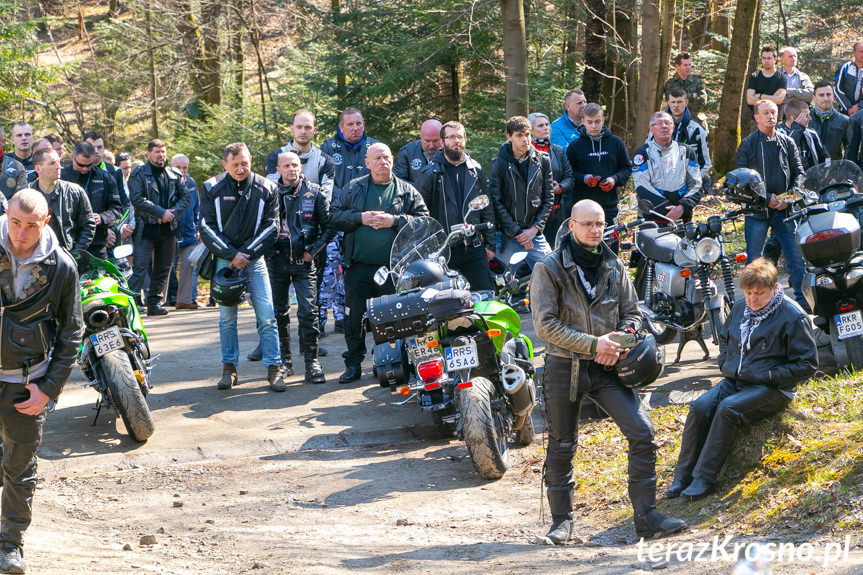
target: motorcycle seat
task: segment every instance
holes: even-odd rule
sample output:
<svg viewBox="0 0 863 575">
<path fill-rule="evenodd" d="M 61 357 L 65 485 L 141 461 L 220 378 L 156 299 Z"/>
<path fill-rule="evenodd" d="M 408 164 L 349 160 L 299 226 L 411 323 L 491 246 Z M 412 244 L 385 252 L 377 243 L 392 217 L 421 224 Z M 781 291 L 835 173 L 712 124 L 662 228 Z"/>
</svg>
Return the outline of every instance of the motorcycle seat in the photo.
<svg viewBox="0 0 863 575">
<path fill-rule="evenodd" d="M 640 229 L 635 236 L 636 247 L 645 257 L 656 262 L 665 263 L 673 263 L 675 250 L 681 240 L 679 236 L 672 232 L 664 231 L 649 228 L 647 229 Z"/>
</svg>

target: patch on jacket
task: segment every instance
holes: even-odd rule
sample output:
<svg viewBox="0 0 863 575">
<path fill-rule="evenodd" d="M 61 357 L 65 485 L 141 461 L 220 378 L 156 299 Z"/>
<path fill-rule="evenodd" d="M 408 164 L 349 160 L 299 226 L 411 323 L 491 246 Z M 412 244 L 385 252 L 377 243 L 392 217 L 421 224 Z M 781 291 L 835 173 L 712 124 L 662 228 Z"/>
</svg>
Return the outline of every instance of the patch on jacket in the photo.
<svg viewBox="0 0 863 575">
<path fill-rule="evenodd" d="M 414 170 L 418 170 L 422 168 L 422 160 L 419 158 L 414 158 L 411 163 L 411 168 Z"/>
<path fill-rule="evenodd" d="M 237 197 L 233 195 L 228 195 L 230 196 L 222 196 L 221 199 L 223 201 L 235 201 L 238 199 Z"/>
<path fill-rule="evenodd" d="M 644 163 L 644 157 L 640 154 L 638 154 L 634 156 L 633 160 L 633 164 L 637 166 L 638 166 Z"/>
<path fill-rule="evenodd" d="M 335 165 L 340 165 L 343 163 L 343 159 L 342 155 L 338 153 L 334 153 L 332 156 Z"/>
</svg>

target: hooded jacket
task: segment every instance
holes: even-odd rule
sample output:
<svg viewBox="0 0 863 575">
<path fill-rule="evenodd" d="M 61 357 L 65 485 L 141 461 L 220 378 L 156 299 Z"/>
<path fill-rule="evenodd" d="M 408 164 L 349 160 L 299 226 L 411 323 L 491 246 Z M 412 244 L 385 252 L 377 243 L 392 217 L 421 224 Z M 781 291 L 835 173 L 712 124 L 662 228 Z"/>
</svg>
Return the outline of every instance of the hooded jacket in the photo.
<svg viewBox="0 0 863 575">
<path fill-rule="evenodd" d="M 307 181 L 319 185 L 324 191 L 328 202 L 332 200 L 334 181 L 335 167 L 332 158 L 313 144 L 308 152 L 301 152 L 293 146 L 293 141 L 272 152 L 267 156 L 265 164 L 265 172 L 267 179 L 277 184 L 281 176 L 277 171 L 278 159 L 282 153 L 293 152 L 299 156 L 302 166 L 302 173 Z"/>
<path fill-rule="evenodd" d="M 569 117 L 565 109 L 563 114 L 557 119 L 551 123 L 551 132 L 550 139 L 551 143 L 558 145 L 566 149 L 571 142 L 579 138 L 581 135 L 580 128 L 583 127 L 574 123 Z"/>
<path fill-rule="evenodd" d="M 334 192 L 345 187 L 353 180 L 368 174 L 368 169 L 365 164 L 365 160 L 367 149 L 379 141 L 370 137 L 364 132 L 361 140 L 355 144 L 350 144 L 344 139 L 338 127 L 337 133 L 322 144 L 321 151 L 332 158 L 334 166 Z"/>
<path fill-rule="evenodd" d="M 529 146 L 527 154 L 522 160 L 517 160 L 514 156 L 511 143 L 507 142 L 500 147 L 498 155 L 492 159 L 489 181 L 489 189 L 497 221 L 504 233 L 512 238 L 534 225 L 541 234 L 553 206 L 554 196 L 552 186 L 552 170 L 548 154 L 537 152 L 533 145 Z M 527 162 L 527 181 L 523 178 L 518 167 L 519 162 Z"/>
<path fill-rule="evenodd" d="M 95 236 L 96 226 L 90 202 L 85 191 L 79 186 L 73 183 L 58 179 L 52 191 L 46 194 L 38 187 L 38 183 L 34 187 L 42 191 L 48 203 L 52 216 L 49 221 L 49 225 L 55 234 L 60 246 L 68 250 L 80 249 L 87 250 Z"/>
<path fill-rule="evenodd" d="M 47 396 L 56 401 L 62 390 L 75 362 L 84 327 L 76 264 L 67 252 L 61 249 L 52 230 L 46 226 L 34 253 L 27 259 L 17 262 L 12 254 L 9 241 L 7 216 L 0 218 L 0 316 L 0 380 L 12 383 L 23 382 L 22 367 L 27 366 L 29 376 Z"/>
<path fill-rule="evenodd" d="M 580 137 L 571 143 L 567 150 L 567 156 L 573 172 L 574 183 L 573 200 L 578 201 L 585 199 L 594 200 L 606 209 L 616 209 L 618 202 L 618 190 L 623 189 L 631 174 L 631 166 L 624 142 L 604 125 L 596 141 L 582 128 Z M 598 186 L 591 188 L 583 181 L 588 174 L 604 179 L 610 176 L 615 178 L 615 186 L 608 192 L 604 192 Z"/>
</svg>

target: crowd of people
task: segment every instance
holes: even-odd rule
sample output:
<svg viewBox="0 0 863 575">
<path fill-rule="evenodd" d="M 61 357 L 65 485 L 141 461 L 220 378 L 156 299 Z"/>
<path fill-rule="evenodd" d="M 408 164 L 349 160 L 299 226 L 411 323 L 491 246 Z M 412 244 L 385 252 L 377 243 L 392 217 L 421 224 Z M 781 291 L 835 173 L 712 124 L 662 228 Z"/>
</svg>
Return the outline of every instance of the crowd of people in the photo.
<svg viewBox="0 0 863 575">
<path fill-rule="evenodd" d="M 419 127 L 419 138 L 397 152 L 367 134 L 362 111 L 352 107 L 341 111 L 335 135 L 316 146 L 317 118 L 308 108 L 295 111 L 290 128 L 293 139 L 266 156 L 264 175 L 253 173 L 251 153 L 243 142 L 229 143 L 223 151 L 223 172 L 198 185 L 189 175 L 189 157 L 179 153 L 169 159 L 165 141 L 149 140 L 141 162 L 127 152 L 111 154 L 101 133 L 90 130 L 67 150 L 61 137 L 52 132 L 35 141 L 31 125 L 21 121 L 10 127 L 11 149 L 0 127 L 0 198 L 5 216 L 0 219 L 0 304 L 29 345 L 3 346 L 0 381 L 24 386 L 0 397 L 3 480 L 0 573 L 22 573 L 21 535 L 29 523 L 35 476 L 35 456 L 48 399 L 56 399 L 74 363 L 74 342 L 84 330 L 68 250 L 84 249 L 103 259 L 122 241 L 135 245 L 129 285 L 149 317 L 197 307 L 194 252 L 201 241 L 215 259 L 215 278 L 240 277 L 245 281 L 261 344 L 248 357 L 266 364 L 269 389 L 282 393 L 293 370 L 289 316 L 291 288 L 297 298 L 298 345 L 308 383 L 325 383 L 319 343 L 332 309 L 334 332 L 343 332 L 347 348 L 339 384 L 360 380 L 366 351 L 362 320 L 368 298 L 395 292 L 391 281 L 378 286 L 373 274 L 388 261 L 394 235 L 414 218 L 431 215 L 446 229 L 465 222 L 465 206 L 478 195 L 489 195 L 491 205 L 470 215 L 469 223 L 494 222 L 495 229 L 453 245 L 449 266 L 463 274 L 474 290 L 494 289 L 487 262 L 524 250 L 534 273 L 534 324 L 548 346 L 544 388 L 549 426 L 549 447 L 545 475 L 554 523 L 548 536 L 556 543 L 566 542 L 572 529 L 572 460 L 577 443 L 578 410 L 584 396 L 592 397 L 609 412 L 629 440 L 629 480 L 637 534 L 644 536 L 672 533 L 686 524 L 656 511 L 655 443 L 650 418 L 633 389 L 622 386 L 608 370 L 624 351 L 610 335 L 642 326 L 632 285 L 617 256 L 601 242 L 603 229 L 618 217 L 618 202 L 631 176 L 637 197 L 652 206 L 646 218 L 689 221 L 704 191 L 712 186 L 704 83 L 692 70 L 692 58 L 685 52 L 674 57 L 675 74 L 663 85 L 667 108 L 651 115 L 647 140 L 632 151 L 605 125 L 603 109 L 575 88 L 566 93 L 558 119 L 542 113 L 511 117 L 505 122 L 505 138 L 487 172 L 468 152 L 467 130 L 460 122 L 428 120 Z M 861 161 L 863 132 L 863 40 L 853 45 L 853 59 L 840 66 L 834 79 L 815 82 L 798 68 L 795 48 L 761 48 L 762 68 L 748 79 L 746 101 L 752 112 L 750 132 L 738 149 L 735 165 L 757 171 L 767 190 L 768 207 L 745 218 L 748 266 L 740 280 L 746 299 L 737 303 L 723 332 L 722 383 L 695 404 L 687 422 L 680 461 L 668 496 L 703 496 L 712 490 L 734 429 L 786 407 L 797 383 L 814 371 L 813 347 L 801 291 L 802 258 L 783 219 L 787 206 L 779 196 L 801 185 L 804 170 L 828 158 Z M 216 387 L 227 390 L 236 384 L 239 359 L 236 306 L 218 298 L 222 372 Z M 758 258 L 774 244 L 783 252 L 797 304 L 784 298 L 773 264 Z M 770 341 L 751 353 L 765 331 L 794 330 L 795 338 Z M 560 247 L 552 252 L 560 226 L 572 215 Z M 799 359 L 778 374 L 769 367 L 790 357 Z M 49 342 L 40 327 L 51 325 Z"/>
</svg>

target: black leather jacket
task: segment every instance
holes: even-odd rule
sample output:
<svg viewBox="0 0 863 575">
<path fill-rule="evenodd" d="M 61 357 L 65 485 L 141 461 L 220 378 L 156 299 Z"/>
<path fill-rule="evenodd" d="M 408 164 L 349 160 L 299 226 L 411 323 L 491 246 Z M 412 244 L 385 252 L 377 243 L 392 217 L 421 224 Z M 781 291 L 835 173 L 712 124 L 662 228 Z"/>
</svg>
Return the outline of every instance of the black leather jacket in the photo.
<svg viewBox="0 0 863 575">
<path fill-rule="evenodd" d="M 501 146 L 498 156 L 492 159 L 489 181 L 489 188 L 497 220 L 502 231 L 511 238 L 534 225 L 542 233 L 553 206 L 554 195 L 552 187 L 552 169 L 548 155 L 537 152 L 531 144 L 526 161 L 528 162 L 527 180 L 523 179 L 516 164 L 510 143 Z"/>
<path fill-rule="evenodd" d="M 100 215 L 101 223 L 96 226 L 95 234 L 88 250 L 96 256 L 107 243 L 107 229 L 118 222 L 123 212 L 119 193 L 115 178 L 105 170 L 95 166 L 85 175 L 80 174 L 70 165 L 61 169 L 60 178 L 78 185 L 84 189 L 89 199 L 92 212 Z"/>
<path fill-rule="evenodd" d="M 313 257 L 319 254 L 335 236 L 336 232 L 329 227 L 329 205 L 324 188 L 301 178 L 296 189 L 292 192 L 279 181 L 278 187 L 279 219 L 280 232 L 273 249 L 273 253 L 287 256 L 291 263 L 302 263 L 304 252 L 309 252 Z"/>
<path fill-rule="evenodd" d="M 166 165 L 165 172 L 169 182 L 168 206 L 160 205 L 160 191 L 152 171 L 151 164 L 148 162 L 134 170 L 128 180 L 128 186 L 131 202 L 135 209 L 136 217 L 139 222 L 154 224 L 165 215 L 166 210 L 174 209 L 174 217 L 170 223 L 170 229 L 175 230 L 179 225 L 180 217 L 183 211 L 189 206 L 190 200 L 189 191 L 184 183 L 182 173 Z"/>
<path fill-rule="evenodd" d="M 46 373 L 36 382 L 41 390 L 52 399 L 56 401 L 62 390 L 75 362 L 84 327 L 77 269 L 74 261 L 66 251 L 55 246 L 35 267 L 31 276 L 34 280 L 21 299 L 15 300 L 11 285 L 11 273 L 9 257 L 5 249 L 0 246 L 0 278 L 9 275 L 0 291 L 0 367 L 5 371 L 21 370 L 25 366 L 32 366 L 41 362 L 51 353 Z M 7 233 L 4 223 L 2 233 Z"/>
<path fill-rule="evenodd" d="M 330 224 L 334 230 L 344 232 L 343 255 L 346 268 L 351 265 L 354 243 L 354 231 L 362 225 L 362 214 L 371 176 L 367 175 L 353 180 L 343 189 L 336 191 L 330 217 Z M 396 233 L 415 217 L 428 216 L 429 212 L 420 194 L 410 183 L 393 176 L 396 187 L 395 193 L 391 205 L 384 211 L 393 215 L 395 220 L 394 227 Z"/>
<path fill-rule="evenodd" d="M 417 140 L 407 144 L 401 148 L 395 160 L 392 170 L 395 175 L 400 178 L 408 181 L 418 187 L 418 183 L 420 180 L 420 174 L 429 163 L 429 161 L 426 157 L 423 149 L 421 140 Z"/>
<path fill-rule="evenodd" d="M 720 351 L 718 362 L 723 376 L 740 384 L 762 384 L 785 390 L 791 390 L 815 373 L 818 363 L 817 350 L 809 317 L 797 304 L 786 297 L 784 302 L 754 330 L 750 337 L 749 351 L 741 358 L 740 349 L 740 328 L 746 304 L 742 297 L 734 304 L 730 317 L 720 331 Z"/>
<path fill-rule="evenodd" d="M 218 257 L 231 261 L 238 252 L 247 253 L 252 261 L 271 251 L 279 232 L 278 219 L 279 212 L 276 185 L 264 177 L 252 172 L 244 182 L 244 186 L 238 193 L 233 188 L 232 179 L 224 172 L 205 181 L 200 197 L 200 214 L 199 229 L 202 240 L 210 251 Z"/>
<path fill-rule="evenodd" d="M 804 172 L 798 148 L 791 137 L 777 131 L 775 136 L 780 147 L 779 164 L 774 164 L 763 161 L 762 143 L 766 141 L 766 137 L 760 130 L 756 130 L 742 141 L 736 153 L 734 168 L 749 168 L 757 171 L 765 182 L 772 179 L 771 171 L 782 170 L 787 184 L 787 191 L 803 187 Z M 773 211 L 772 208 L 768 208 L 758 213 L 752 215 L 766 220 Z M 772 194 L 768 191 L 768 201 Z"/>
<path fill-rule="evenodd" d="M 15 192 L 26 187 L 28 182 L 27 171 L 23 165 L 11 155 L 7 153 L 3 153 L 0 157 L 0 169 L 2 169 L 2 174 L 0 174 L 0 191 L 3 195 L 2 202 L 5 207 L 5 200 L 11 198 Z M 3 213 L 6 213 L 4 208 Z"/>
<path fill-rule="evenodd" d="M 457 196 L 450 190 L 450 182 L 444 167 L 445 158 L 443 150 L 438 150 L 431 163 L 423 168 L 419 176 L 413 176 L 420 180 L 416 185 L 432 217 L 436 219 L 448 234 L 452 225 L 464 223 L 463 215 L 467 209 L 467 204 L 476 197 L 486 193 L 486 182 L 482 166 L 469 156 L 465 159 L 466 171 L 464 205 L 456 206 L 447 201 Z M 485 209 L 471 214 L 467 221 L 472 224 L 489 222 L 494 223 L 496 218 L 490 201 Z M 487 230 L 482 233 L 482 240 L 487 250 L 495 251 L 495 230 Z"/>
<path fill-rule="evenodd" d="M 45 195 L 52 216 L 49 223 L 61 246 L 67 250 L 80 249 L 88 249 L 95 235 L 96 227 L 91 206 L 86 193 L 81 187 L 73 183 L 58 179 L 52 192 Z"/>
</svg>

